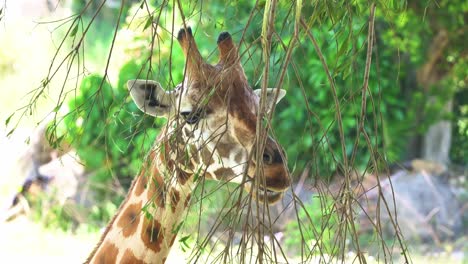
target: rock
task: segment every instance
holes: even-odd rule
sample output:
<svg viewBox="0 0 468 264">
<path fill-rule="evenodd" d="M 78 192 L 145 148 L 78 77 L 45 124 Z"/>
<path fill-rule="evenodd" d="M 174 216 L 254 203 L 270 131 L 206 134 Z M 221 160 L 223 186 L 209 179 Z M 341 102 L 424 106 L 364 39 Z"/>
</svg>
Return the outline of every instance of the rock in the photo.
<svg viewBox="0 0 468 264">
<path fill-rule="evenodd" d="M 411 171 L 404 170 L 400 171 L 385 179 L 381 179 L 380 184 L 383 197 L 388 205 L 388 209 L 381 199 L 380 204 L 380 222 L 387 237 L 394 237 L 395 231 L 390 216 L 397 222 L 402 233 L 405 239 L 410 240 L 414 240 L 426 242 L 430 241 L 438 243 L 443 240 L 455 238 L 463 234 L 462 207 L 452 191 L 452 188 L 443 176 L 445 173 L 445 167 L 429 162 L 420 160 L 413 163 L 418 166 L 413 166 Z M 373 222 L 376 223 L 377 219 L 376 213 L 379 196 L 379 188 L 376 187 L 366 192 L 364 196 L 360 199 L 360 203 L 364 206 L 366 213 L 370 215 Z M 360 226 L 366 228 L 372 227 L 367 216 L 363 213 L 360 214 Z"/>
<path fill-rule="evenodd" d="M 46 191 L 54 192 L 55 198 L 62 206 L 67 199 L 75 197 L 79 189 L 79 184 L 83 177 L 85 172 L 85 168 L 81 163 L 77 154 L 73 151 L 70 152 L 52 160 L 48 163 L 40 166 L 38 170 L 40 174 L 45 176 L 50 179 Z"/>
</svg>

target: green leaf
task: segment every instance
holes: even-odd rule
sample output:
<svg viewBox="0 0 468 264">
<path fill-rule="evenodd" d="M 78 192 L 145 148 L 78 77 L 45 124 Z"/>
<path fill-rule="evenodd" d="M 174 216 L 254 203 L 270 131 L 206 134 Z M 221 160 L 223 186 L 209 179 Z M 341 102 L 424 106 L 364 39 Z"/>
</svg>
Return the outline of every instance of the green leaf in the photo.
<svg viewBox="0 0 468 264">
<path fill-rule="evenodd" d="M 77 23 L 73 29 L 72 29 L 70 33 L 70 37 L 74 37 L 76 34 L 78 30 L 78 25 Z"/>
<path fill-rule="evenodd" d="M 55 149 L 60 148 L 61 142 L 64 140 L 65 136 L 66 135 L 63 135 L 59 137 L 53 142 L 50 143 L 52 143 L 52 147 L 57 148 Z"/>
<path fill-rule="evenodd" d="M 182 222 L 180 222 L 174 229 L 173 227 L 172 233 L 174 234 L 178 234 L 180 230 L 181 229 L 184 222 L 183 220 Z"/>
<path fill-rule="evenodd" d="M 345 54 L 346 50 L 347 52 L 349 47 L 350 47 L 349 42 L 349 38 L 346 38 L 346 39 L 341 46 L 338 51 L 336 56 L 338 60 L 343 54 Z"/>
<path fill-rule="evenodd" d="M 145 30 L 151 25 L 153 21 L 153 17 L 151 16 L 149 16 L 144 26 L 143 30 Z"/>
<path fill-rule="evenodd" d="M 198 168 L 197 172 L 194 174 L 194 182 L 197 182 L 200 176 L 200 173 L 202 168 L 200 168 L 202 167 Z"/>
<path fill-rule="evenodd" d="M 15 128 L 13 128 L 13 129 L 9 131 L 6 137 L 8 138 L 15 130 Z"/>
<path fill-rule="evenodd" d="M 148 208 L 150 204 L 147 204 L 143 206 L 141 210 L 143 212 L 146 219 L 151 220 L 153 218 L 151 214 L 150 212 L 149 214 Z"/>
<path fill-rule="evenodd" d="M 11 119 L 15 113 L 12 114 L 7 118 L 5 122 L 5 126 L 9 126 L 8 125 L 11 120 Z"/>
<path fill-rule="evenodd" d="M 55 108 L 51 111 L 57 113 L 60 109 L 62 106 L 63 102 L 61 102 L 61 103 L 54 107 Z"/>
<path fill-rule="evenodd" d="M 190 235 L 186 235 L 188 236 L 185 236 L 180 239 L 179 240 L 180 243 L 182 243 L 182 248 L 180 248 L 184 251 L 183 252 L 187 251 L 185 250 L 190 248 L 188 243 L 187 241 L 190 237 Z"/>
<path fill-rule="evenodd" d="M 188 236 L 185 236 L 180 239 L 179 238 L 179 242 L 181 242 L 185 244 L 186 244 L 187 241 L 190 237 L 190 235 L 186 235 Z"/>
</svg>

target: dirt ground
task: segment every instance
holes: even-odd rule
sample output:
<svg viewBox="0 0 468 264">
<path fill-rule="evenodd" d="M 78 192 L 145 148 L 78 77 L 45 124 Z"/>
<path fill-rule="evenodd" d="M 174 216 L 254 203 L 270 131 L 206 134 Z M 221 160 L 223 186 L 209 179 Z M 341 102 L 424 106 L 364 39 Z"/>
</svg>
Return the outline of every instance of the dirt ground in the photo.
<svg viewBox="0 0 468 264">
<path fill-rule="evenodd" d="M 99 238 L 100 233 L 74 234 L 60 231 L 44 229 L 40 224 L 31 222 L 27 217 L 21 217 L 13 221 L 4 223 L 0 223 L 0 256 L 2 256 L 2 263 L 71 263 L 83 263 Z M 467 263 L 463 261 L 463 252 L 447 254 L 444 253 L 431 256 L 412 256 L 413 263 L 430 264 L 458 264 Z M 168 263 L 186 263 L 183 252 L 175 247 L 172 251 L 167 262 Z"/>
<path fill-rule="evenodd" d="M 40 224 L 34 223 L 25 217 L 21 217 L 13 221 L 4 223 L 0 223 L 0 253 L 3 263 L 82 263 L 93 247 L 93 241 L 98 241 L 99 234 L 74 235 L 70 233 L 49 230 L 45 230 Z"/>
<path fill-rule="evenodd" d="M 2 259 L 1 263 L 82 263 L 87 257 L 94 247 L 100 236 L 99 232 L 90 233 L 80 232 L 77 234 L 56 230 L 46 229 L 39 223 L 32 222 L 29 218 L 22 216 L 10 222 L 0 222 L 0 255 Z M 14 168 L 18 158 L 24 150 L 23 139 L 19 138 L 7 139 L 0 136 L 0 142 L 2 146 L 0 149 L 0 165 L 3 169 L 3 177 L 0 177 L 0 204 L 3 208 L 11 201 L 12 195 L 20 185 L 24 177 L 19 177 L 17 169 Z M 466 263 L 467 252 L 455 252 L 445 253 L 415 255 L 411 255 L 413 263 L 430 264 L 446 264 L 444 263 L 457 264 Z M 167 263 L 185 263 L 189 253 L 183 251 L 175 245 L 168 259 Z M 298 263 L 300 262 L 289 259 L 290 263 Z M 369 259 L 369 263 L 377 263 L 370 259 Z"/>
</svg>

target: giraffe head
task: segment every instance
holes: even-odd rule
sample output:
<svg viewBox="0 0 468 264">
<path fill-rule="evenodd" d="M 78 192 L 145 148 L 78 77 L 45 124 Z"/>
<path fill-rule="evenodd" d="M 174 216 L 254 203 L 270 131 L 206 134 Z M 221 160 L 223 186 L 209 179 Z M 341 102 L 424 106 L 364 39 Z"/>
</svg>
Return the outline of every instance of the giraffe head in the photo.
<svg viewBox="0 0 468 264">
<path fill-rule="evenodd" d="M 165 91 L 158 82 L 147 80 L 129 80 L 128 85 L 131 95 L 138 107 L 148 115 L 166 117 L 169 125 L 167 135 L 178 138 L 178 148 L 190 153 L 191 158 L 189 162 L 179 160 L 175 165 L 187 172 L 202 171 L 207 178 L 224 181 L 231 181 L 241 183 L 243 179 L 245 188 L 261 200 L 270 203 L 278 201 L 291 182 L 282 148 L 268 135 L 263 148 L 258 154 L 264 153 L 258 165 L 255 156 L 256 151 L 257 118 L 259 114 L 260 90 L 253 91 L 249 85 L 240 62 L 239 54 L 230 34 L 226 32 L 220 34 L 217 41 L 220 57 L 219 62 L 215 65 L 210 65 L 203 60 L 197 47 L 190 28 L 179 30 L 177 38 L 186 57 L 184 80 L 171 91 Z M 266 102 L 267 111 L 285 95 L 285 91 L 278 89 L 267 89 Z M 252 185 L 258 180 L 259 192 L 253 191 Z M 243 177 L 245 172 L 248 177 Z"/>
</svg>

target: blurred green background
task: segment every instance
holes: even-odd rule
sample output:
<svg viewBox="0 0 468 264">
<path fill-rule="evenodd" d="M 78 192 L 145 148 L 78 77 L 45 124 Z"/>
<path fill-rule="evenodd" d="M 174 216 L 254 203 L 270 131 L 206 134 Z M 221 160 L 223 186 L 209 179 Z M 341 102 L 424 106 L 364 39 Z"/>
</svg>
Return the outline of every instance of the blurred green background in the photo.
<svg viewBox="0 0 468 264">
<path fill-rule="evenodd" d="M 386 170 L 388 166 L 416 158 L 440 157 L 438 162 L 463 166 L 468 165 L 468 109 L 466 31 L 467 1 L 376 1 L 375 40 L 369 79 L 364 129 L 369 137 L 368 143 L 357 128 L 361 113 L 361 96 L 366 58 L 369 1 L 312 1 L 303 3 L 301 15 L 310 26 L 330 70 L 341 109 L 341 123 L 337 121 L 336 107 L 327 76 L 316 50 L 305 33 L 301 33 L 289 64 L 283 65 L 287 47 L 294 32 L 294 2 L 280 1 L 278 8 L 270 60 L 269 87 L 277 86 L 281 70 L 287 68 L 282 88 L 287 90 L 286 98 L 278 105 L 272 121 L 273 134 L 286 150 L 292 175 L 296 181 L 306 168 L 311 168 L 308 181 L 329 180 L 340 171 L 344 163 L 358 170 L 378 173 Z M 85 232 L 95 232 L 112 216 L 141 165 L 142 160 L 165 121 L 143 116 L 128 96 L 125 84 L 128 79 L 145 78 L 157 80 L 167 89 L 171 89 L 183 79 L 184 58 L 173 36 L 182 25 L 182 17 L 174 2 L 156 1 L 104 1 L 43 1 L 9 2 L 0 9 L 0 88 L 3 94 L 0 98 L 0 117 L 3 134 L 27 140 L 27 133 L 51 112 L 58 115 L 48 131 L 55 147 L 68 143 L 75 149 L 87 171 L 91 173 L 90 186 L 96 193 L 96 203 L 86 215 Z M 199 1 L 182 4 L 184 18 L 193 29 L 202 56 L 212 63 L 217 61 L 216 40 L 220 32 L 229 31 L 239 46 L 245 71 L 252 88 L 260 88 L 264 64 L 260 40 L 264 2 L 240 1 Z M 448 124 L 441 133 L 450 139 L 448 145 L 440 146 L 439 152 L 449 151 L 445 153 L 426 153 L 428 141 L 437 144 L 437 138 L 432 138 L 428 131 L 441 122 Z M 58 227 L 66 231 L 73 228 L 68 216 L 52 210 L 53 220 L 47 219 L 47 226 Z M 4 195 L 17 185 L 17 181 L 10 182 L 3 176 L 0 192 Z M 344 130 L 344 143 L 340 139 L 339 126 Z M 7 162 L 9 154 L 4 148 L 2 155 Z"/>
</svg>

